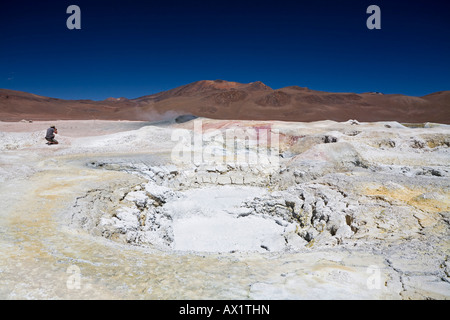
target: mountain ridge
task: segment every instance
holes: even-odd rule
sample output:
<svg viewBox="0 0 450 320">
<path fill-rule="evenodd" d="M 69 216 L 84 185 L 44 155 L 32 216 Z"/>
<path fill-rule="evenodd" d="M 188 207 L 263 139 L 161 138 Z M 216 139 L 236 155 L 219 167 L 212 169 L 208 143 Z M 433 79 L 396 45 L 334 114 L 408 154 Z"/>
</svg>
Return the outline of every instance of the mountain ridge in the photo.
<svg viewBox="0 0 450 320">
<path fill-rule="evenodd" d="M 91 119 L 114 120 L 137 120 L 146 121 L 159 120 L 167 114 L 189 114 L 216 119 L 239 120 L 272 120 L 309 122 L 323 120 L 346 121 L 350 119 L 361 121 L 391 121 L 420 123 L 425 122 L 434 122 L 450 124 L 450 91 L 438 91 L 421 97 L 409 96 L 401 94 L 384 94 L 377 92 L 367 92 L 361 93 L 343 92 L 337 93 L 314 90 L 293 85 L 274 90 L 260 81 L 243 83 L 221 80 L 200 80 L 168 90 L 132 99 L 111 97 L 101 101 L 87 100 L 69 100 L 47 97 L 25 92 L 6 89 L 0 89 L 0 121 L 19 121 L 23 119 L 40 120 L 74 120 Z"/>
</svg>

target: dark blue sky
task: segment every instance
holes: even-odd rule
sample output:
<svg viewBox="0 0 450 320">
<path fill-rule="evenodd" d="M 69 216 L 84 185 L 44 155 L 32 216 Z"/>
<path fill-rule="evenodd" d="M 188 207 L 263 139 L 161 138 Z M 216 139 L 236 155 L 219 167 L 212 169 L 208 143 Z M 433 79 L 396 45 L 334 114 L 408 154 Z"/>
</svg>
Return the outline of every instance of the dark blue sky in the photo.
<svg viewBox="0 0 450 320">
<path fill-rule="evenodd" d="M 119 1 L 89 0 L 27 1 L 1 1 L 0 8 L 0 88 L 19 90 L 63 99 L 104 99 L 108 97 L 122 97 L 133 98 L 166 90 L 195 81 L 221 79 L 240 82 L 261 81 L 275 89 L 291 85 L 305 86 L 317 90 L 336 92 L 354 92 L 377 91 L 421 96 L 432 92 L 450 89 L 450 5 L 448 1 L 349 0 L 331 1 L 316 0 L 304 1 L 265 0 L 257 1 L 169 1 L 135 0 Z M 368 30 L 366 8 L 374 3 L 381 8 L 381 30 Z M 81 8 L 81 30 L 68 30 L 66 9 L 73 3 Z"/>
</svg>

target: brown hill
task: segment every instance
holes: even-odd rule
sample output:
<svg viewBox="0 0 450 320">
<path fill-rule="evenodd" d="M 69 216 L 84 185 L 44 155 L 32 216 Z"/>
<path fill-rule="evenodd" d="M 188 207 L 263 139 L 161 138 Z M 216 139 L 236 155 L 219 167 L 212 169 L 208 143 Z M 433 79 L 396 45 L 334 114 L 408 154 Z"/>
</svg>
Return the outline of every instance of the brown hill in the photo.
<svg viewBox="0 0 450 320">
<path fill-rule="evenodd" d="M 312 90 L 296 86 L 292 86 L 275 90 L 260 82 L 245 84 L 220 80 L 205 80 L 192 83 L 163 92 L 134 99 L 118 98 L 109 98 L 103 101 L 81 100 L 66 100 L 51 98 L 13 90 L 0 89 L 0 121 L 17 121 L 22 119 L 43 120 L 95 119 L 114 120 L 159 120 L 167 116 L 171 117 L 178 114 L 189 114 L 218 119 L 308 121 L 326 120 L 345 121 L 351 119 L 362 121 L 394 121 L 416 123 L 429 122 L 450 123 L 450 91 L 437 92 L 421 97 L 415 97 L 398 94 L 384 94 L 372 92 L 358 94 L 354 93 L 332 93 Z"/>
</svg>

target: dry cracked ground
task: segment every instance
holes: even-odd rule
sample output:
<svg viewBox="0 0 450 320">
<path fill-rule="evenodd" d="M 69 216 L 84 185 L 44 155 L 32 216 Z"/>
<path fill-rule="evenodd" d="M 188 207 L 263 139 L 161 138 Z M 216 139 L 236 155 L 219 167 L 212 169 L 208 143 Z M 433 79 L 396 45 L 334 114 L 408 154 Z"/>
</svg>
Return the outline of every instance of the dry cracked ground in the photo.
<svg viewBox="0 0 450 320">
<path fill-rule="evenodd" d="M 362 123 L 353 120 L 342 123 L 327 121 L 308 123 L 196 119 L 181 123 L 170 122 L 158 123 L 115 121 L 57 121 L 60 145 L 46 146 L 42 136 L 50 122 L 0 123 L 0 298 L 5 299 L 282 299 L 448 299 L 450 295 L 450 196 L 450 130 L 449 126 L 436 124 L 405 125 L 394 122 Z M 224 143 L 224 137 L 231 132 L 257 133 L 233 137 L 233 144 Z M 276 134 L 278 144 L 251 143 Z M 190 156 L 180 161 L 181 152 Z"/>
</svg>

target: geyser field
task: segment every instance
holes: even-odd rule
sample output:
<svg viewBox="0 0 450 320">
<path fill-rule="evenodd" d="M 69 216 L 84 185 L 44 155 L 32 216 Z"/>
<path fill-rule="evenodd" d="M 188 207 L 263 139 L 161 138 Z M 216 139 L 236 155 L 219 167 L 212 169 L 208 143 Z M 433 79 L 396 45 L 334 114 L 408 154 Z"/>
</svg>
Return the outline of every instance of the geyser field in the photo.
<svg viewBox="0 0 450 320">
<path fill-rule="evenodd" d="M 310 123 L 271 121 L 236 121 L 199 118 L 179 123 L 172 121 L 155 123 L 132 121 L 110 121 L 0 122 L 0 298 L 5 299 L 126 299 L 131 298 L 168 299 L 448 299 L 450 295 L 450 126 L 430 123 L 413 125 L 394 122 L 323 121 Z M 58 127 L 60 145 L 45 146 L 45 129 L 52 124 Z M 234 135 L 232 144 L 223 143 L 227 132 L 253 132 L 244 136 Z"/>
</svg>

